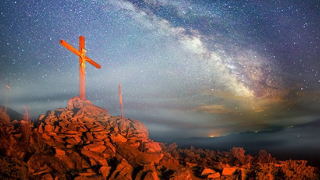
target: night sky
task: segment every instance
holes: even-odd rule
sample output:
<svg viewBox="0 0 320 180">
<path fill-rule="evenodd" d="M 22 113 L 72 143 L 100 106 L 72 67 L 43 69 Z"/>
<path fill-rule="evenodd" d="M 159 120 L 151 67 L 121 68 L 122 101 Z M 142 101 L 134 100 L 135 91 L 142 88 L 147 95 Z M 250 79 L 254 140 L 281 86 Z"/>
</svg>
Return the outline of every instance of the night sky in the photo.
<svg viewBox="0 0 320 180">
<path fill-rule="evenodd" d="M 121 115 L 118 93 L 118 83 L 121 83 L 125 117 L 139 120 L 147 126 L 151 137 L 211 137 L 247 131 L 269 130 L 306 123 L 320 118 L 320 4 L 318 0 L 298 1 L 284 1 L 280 0 L 262 1 L 251 0 L 243 1 L 233 0 L 227 1 L 209 0 L 205 1 L 193 0 L 144 0 L 48 1 L 25 1 L 1 0 L 0 8 L 0 104 L 4 106 L 8 80 L 11 87 L 8 98 L 8 107 L 23 113 L 23 106 L 28 107 L 34 120 L 41 114 L 62 107 L 66 107 L 69 99 L 79 95 L 79 58 L 58 43 L 62 39 L 78 49 L 80 34 L 86 38 L 86 55 L 101 65 L 102 69 L 97 69 L 86 62 L 86 98 L 96 105 L 109 110 L 112 116 Z"/>
</svg>

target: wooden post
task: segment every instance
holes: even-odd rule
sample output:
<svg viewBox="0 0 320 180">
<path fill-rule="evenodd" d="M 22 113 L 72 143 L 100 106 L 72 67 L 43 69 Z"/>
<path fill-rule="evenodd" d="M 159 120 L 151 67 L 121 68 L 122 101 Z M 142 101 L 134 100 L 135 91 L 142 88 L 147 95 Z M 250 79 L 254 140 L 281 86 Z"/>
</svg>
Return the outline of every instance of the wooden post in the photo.
<svg viewBox="0 0 320 180">
<path fill-rule="evenodd" d="M 85 43 L 85 38 L 82 36 L 80 36 L 79 39 L 79 50 L 76 49 L 65 41 L 64 40 L 60 40 L 60 44 L 78 56 L 79 56 L 79 96 L 81 100 L 84 100 L 85 98 L 85 63 L 86 61 L 97 68 L 100 69 L 101 67 L 100 65 L 88 57 L 86 56 Z"/>
<path fill-rule="evenodd" d="M 5 114 L 7 111 L 7 104 L 9 89 L 10 91 L 9 80 L 8 83 L 6 87 L 7 88 L 6 93 L 5 106 Z"/>
<path fill-rule="evenodd" d="M 123 112 L 123 107 L 122 98 L 121 89 L 121 85 L 120 82 L 118 88 L 119 94 L 119 98 L 121 109 L 121 118 L 123 118 L 124 117 Z"/>
</svg>

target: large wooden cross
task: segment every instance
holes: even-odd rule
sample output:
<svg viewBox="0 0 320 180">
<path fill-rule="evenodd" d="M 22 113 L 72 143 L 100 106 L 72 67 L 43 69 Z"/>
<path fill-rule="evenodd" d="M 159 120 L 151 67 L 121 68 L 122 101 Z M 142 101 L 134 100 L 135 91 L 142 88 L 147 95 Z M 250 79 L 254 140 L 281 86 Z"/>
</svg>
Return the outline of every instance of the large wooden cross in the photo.
<svg viewBox="0 0 320 180">
<path fill-rule="evenodd" d="M 60 44 L 78 56 L 79 56 L 79 96 L 81 100 L 84 100 L 85 98 L 85 61 L 86 61 L 97 68 L 100 69 L 101 67 L 100 65 L 88 57 L 86 56 L 85 43 L 85 38 L 82 36 L 80 36 L 79 39 L 79 51 L 65 41 L 64 40 L 60 40 Z"/>
</svg>

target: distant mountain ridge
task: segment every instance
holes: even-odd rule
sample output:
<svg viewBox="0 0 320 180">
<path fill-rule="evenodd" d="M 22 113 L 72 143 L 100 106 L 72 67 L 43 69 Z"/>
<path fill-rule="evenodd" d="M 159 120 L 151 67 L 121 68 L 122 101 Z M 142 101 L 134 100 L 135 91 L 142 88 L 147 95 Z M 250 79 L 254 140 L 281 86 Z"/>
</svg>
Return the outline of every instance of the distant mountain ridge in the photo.
<svg viewBox="0 0 320 180">
<path fill-rule="evenodd" d="M 243 147 L 248 153 L 252 154 L 256 154 L 263 149 L 269 152 L 274 155 L 278 158 L 289 159 L 306 159 L 314 165 L 320 165 L 320 119 L 303 124 L 294 126 L 275 130 L 254 132 L 246 131 L 248 132 L 242 132 L 238 134 L 232 134 L 224 136 L 216 137 L 202 137 L 180 138 L 174 139 L 167 143 L 176 142 L 180 148 L 186 148 L 192 146 L 196 148 L 209 149 L 214 150 L 227 151 L 233 147 Z"/>
</svg>

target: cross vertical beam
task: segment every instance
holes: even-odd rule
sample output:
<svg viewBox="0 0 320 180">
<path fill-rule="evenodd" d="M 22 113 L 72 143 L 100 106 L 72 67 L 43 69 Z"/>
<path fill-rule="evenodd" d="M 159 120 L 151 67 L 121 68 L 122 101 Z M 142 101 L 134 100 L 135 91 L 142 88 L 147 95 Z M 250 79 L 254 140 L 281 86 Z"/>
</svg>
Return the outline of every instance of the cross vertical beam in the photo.
<svg viewBox="0 0 320 180">
<path fill-rule="evenodd" d="M 85 38 L 82 36 L 80 36 L 79 39 L 79 54 L 80 52 L 79 61 L 79 96 L 81 100 L 84 100 L 85 98 L 85 57 L 84 59 L 85 55 Z"/>
</svg>

